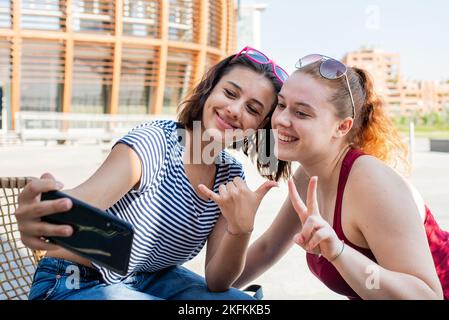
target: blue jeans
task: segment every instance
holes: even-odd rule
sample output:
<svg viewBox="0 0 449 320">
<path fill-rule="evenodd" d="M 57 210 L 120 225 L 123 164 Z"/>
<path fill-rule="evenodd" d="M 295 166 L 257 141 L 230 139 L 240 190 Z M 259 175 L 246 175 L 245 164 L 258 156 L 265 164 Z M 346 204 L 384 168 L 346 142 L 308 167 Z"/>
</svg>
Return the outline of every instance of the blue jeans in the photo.
<svg viewBox="0 0 449 320">
<path fill-rule="evenodd" d="M 237 289 L 233 288 L 223 292 L 209 292 L 204 278 L 181 266 L 174 266 L 153 273 L 137 272 L 132 274 L 117 284 L 106 284 L 97 270 L 66 260 L 48 257 L 43 257 L 39 263 L 35 273 L 33 283 L 29 295 L 29 300 L 160 300 L 254 300 L 251 296 Z"/>
</svg>

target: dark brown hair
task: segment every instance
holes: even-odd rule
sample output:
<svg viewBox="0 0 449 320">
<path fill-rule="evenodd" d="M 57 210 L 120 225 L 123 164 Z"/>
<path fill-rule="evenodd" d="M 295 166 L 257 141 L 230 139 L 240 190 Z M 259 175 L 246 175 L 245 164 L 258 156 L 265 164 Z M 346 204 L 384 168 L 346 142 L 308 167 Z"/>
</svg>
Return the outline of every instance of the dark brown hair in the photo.
<svg viewBox="0 0 449 320">
<path fill-rule="evenodd" d="M 386 112 L 383 102 L 375 92 L 373 82 L 368 72 L 362 69 L 354 67 L 348 67 L 347 74 L 354 101 L 356 114 L 352 128 L 347 136 L 348 141 L 353 147 L 358 148 L 366 153 L 376 157 L 381 160 L 394 167 L 401 165 L 405 172 L 409 172 L 408 150 L 392 121 Z M 352 106 L 346 81 L 344 77 L 334 80 L 328 80 L 322 77 L 319 70 L 320 61 L 300 69 L 299 72 L 303 72 L 312 76 L 332 89 L 333 93 L 330 98 L 330 102 L 335 106 L 336 116 L 342 119 L 348 117 L 352 117 Z"/>
<path fill-rule="evenodd" d="M 235 57 L 235 55 L 231 55 L 210 68 L 202 78 L 198 85 L 193 88 L 184 101 L 182 101 L 178 108 L 178 114 L 177 119 L 186 129 L 193 130 L 193 125 L 194 121 L 201 121 L 205 103 L 213 90 L 222 77 L 226 75 L 233 69 L 237 67 L 247 68 L 259 74 L 263 75 L 271 82 L 276 94 L 280 91 L 282 84 L 273 73 L 271 64 L 261 64 L 255 63 L 244 56 Z M 260 174 L 268 179 L 277 181 L 282 177 L 287 178 L 290 173 L 290 163 L 276 159 L 276 169 L 270 170 L 270 166 L 260 161 L 258 156 L 257 161 L 257 167 Z M 263 141 L 259 141 L 258 135 L 256 135 L 254 149 L 251 155 L 258 154 L 262 147 L 265 153 L 271 144 L 271 117 L 277 104 L 277 97 L 275 102 L 271 107 L 269 114 L 267 116 L 268 120 L 263 128 L 258 128 L 267 132 Z M 247 142 L 252 139 L 246 139 L 241 147 L 246 156 L 251 150 L 253 144 Z"/>
</svg>

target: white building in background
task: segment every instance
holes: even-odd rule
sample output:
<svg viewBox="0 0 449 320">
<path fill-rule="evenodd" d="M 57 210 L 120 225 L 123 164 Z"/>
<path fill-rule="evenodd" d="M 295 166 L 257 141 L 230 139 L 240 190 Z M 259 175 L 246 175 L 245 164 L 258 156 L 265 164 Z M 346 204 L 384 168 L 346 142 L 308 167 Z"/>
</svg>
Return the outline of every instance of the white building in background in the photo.
<svg viewBox="0 0 449 320">
<path fill-rule="evenodd" d="M 239 50 L 247 45 L 257 48 L 261 48 L 261 13 L 267 8 L 267 4 L 256 3 L 255 1 L 242 0 L 244 1 L 237 1 L 237 49 Z"/>
</svg>

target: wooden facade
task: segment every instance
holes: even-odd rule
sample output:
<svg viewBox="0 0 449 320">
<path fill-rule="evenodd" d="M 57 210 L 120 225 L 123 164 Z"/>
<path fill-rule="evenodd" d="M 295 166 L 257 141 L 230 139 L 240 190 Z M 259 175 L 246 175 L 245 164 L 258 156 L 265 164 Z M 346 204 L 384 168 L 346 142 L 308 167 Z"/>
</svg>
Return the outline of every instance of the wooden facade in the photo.
<svg viewBox="0 0 449 320">
<path fill-rule="evenodd" d="M 9 127 L 14 129 L 14 114 L 19 111 L 48 111 L 82 113 L 138 114 L 173 113 L 180 100 L 201 76 L 207 68 L 235 50 L 235 0 L 83 0 L 0 0 L 0 84 L 3 100 L 2 107 L 7 109 Z"/>
</svg>

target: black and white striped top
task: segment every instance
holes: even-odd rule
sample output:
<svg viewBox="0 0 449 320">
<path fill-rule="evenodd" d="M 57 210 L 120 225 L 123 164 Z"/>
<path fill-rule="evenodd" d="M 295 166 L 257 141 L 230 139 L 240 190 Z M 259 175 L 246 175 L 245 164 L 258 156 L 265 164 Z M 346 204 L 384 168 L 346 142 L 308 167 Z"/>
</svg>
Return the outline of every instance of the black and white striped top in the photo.
<svg viewBox="0 0 449 320">
<path fill-rule="evenodd" d="M 140 183 L 137 190 L 130 191 L 107 211 L 115 216 L 132 224 L 135 231 L 128 271 L 128 274 L 135 272 L 153 272 L 174 265 L 179 265 L 195 257 L 202 249 L 220 214 L 218 206 L 212 201 L 205 201 L 198 196 L 189 181 L 184 170 L 183 159 L 184 146 L 179 140 L 176 122 L 167 120 L 157 120 L 139 125 L 118 141 L 131 147 L 141 159 L 142 165 L 142 173 Z M 217 193 L 219 185 L 227 182 L 238 176 L 245 178 L 241 164 L 226 151 L 222 151 L 218 157 L 216 175 L 213 190 Z M 103 267 L 93 264 L 100 272 L 107 283 L 116 283 L 121 281 L 124 277 Z"/>
</svg>

